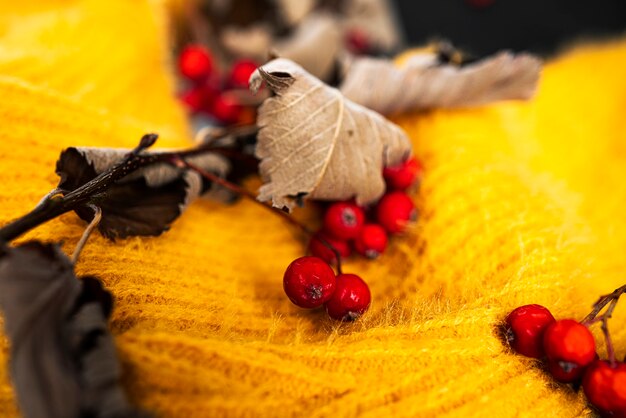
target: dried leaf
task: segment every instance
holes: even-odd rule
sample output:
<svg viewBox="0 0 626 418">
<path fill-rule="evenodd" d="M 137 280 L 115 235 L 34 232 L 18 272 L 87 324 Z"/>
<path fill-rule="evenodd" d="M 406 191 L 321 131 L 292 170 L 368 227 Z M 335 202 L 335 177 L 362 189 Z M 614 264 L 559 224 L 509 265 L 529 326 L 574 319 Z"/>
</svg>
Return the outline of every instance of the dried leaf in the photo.
<svg viewBox="0 0 626 418">
<path fill-rule="evenodd" d="M 21 411 L 26 418 L 121 417 L 140 416 L 129 405 L 119 385 L 120 371 L 113 340 L 107 329 L 107 319 L 111 306 L 111 297 L 95 278 L 84 278 L 81 282 L 75 277 L 70 260 L 63 254 L 58 245 L 30 242 L 14 248 L 3 248 L 0 257 L 0 306 L 4 315 L 6 333 L 11 343 L 10 370 Z"/>
<path fill-rule="evenodd" d="M 228 26 L 223 28 L 220 34 L 220 40 L 221 44 L 228 52 L 234 56 L 243 57 L 247 57 L 259 61 L 265 61 L 272 41 L 272 34 L 270 28 L 264 24 L 256 24 L 248 27 Z"/>
<path fill-rule="evenodd" d="M 439 63 L 434 54 L 419 54 L 412 58 L 402 67 L 398 67 L 388 60 L 368 58 L 356 58 L 351 64 L 340 87 L 341 92 L 348 98 L 362 105 L 384 114 L 390 114 L 428 108 L 447 108 L 477 106 L 501 100 L 521 100 L 531 98 L 536 90 L 541 68 L 541 61 L 533 56 L 526 54 L 514 55 L 508 52 L 501 52 L 495 56 L 463 66 Z"/>
<path fill-rule="evenodd" d="M 165 163 L 159 163 L 138 170 L 114 184 L 103 194 L 96 196 L 91 203 L 102 209 L 102 219 L 98 226 L 102 234 L 110 239 L 121 238 L 136 235 L 159 235 L 168 229 L 170 224 L 180 215 L 191 201 L 209 189 L 215 190 L 196 173 L 174 167 Z M 119 162 L 130 150 L 119 149 L 82 147 L 63 150 L 57 164 L 56 172 L 60 177 L 58 188 L 64 191 L 71 191 L 86 183 Z M 223 157 L 213 154 L 204 154 L 188 158 L 190 162 L 218 175 L 225 176 L 230 168 L 228 161 Z M 93 217 L 93 210 L 86 206 L 77 208 L 76 212 L 83 220 L 90 221 Z"/>
<path fill-rule="evenodd" d="M 273 50 L 276 55 L 296 62 L 312 75 L 327 82 L 332 74 L 343 42 L 342 33 L 335 18 L 327 14 L 313 14 L 304 20 L 293 35 L 275 44 Z"/>
<path fill-rule="evenodd" d="M 260 108 L 258 118 L 259 131 L 256 155 L 261 160 L 260 172 L 265 183 L 260 190 L 259 201 L 273 200 L 273 206 L 291 208 L 304 197 L 327 200 L 341 200 L 353 198 L 361 205 L 375 201 L 384 193 L 385 187 L 381 172 L 384 166 L 397 164 L 407 158 L 411 150 L 409 140 L 401 129 L 378 114 L 344 98 L 339 91 L 326 85 L 290 60 L 277 59 L 259 68 L 251 77 L 251 89 L 256 90 L 264 80 L 276 96 L 266 100 Z"/>
<path fill-rule="evenodd" d="M 294 26 L 299 23 L 312 11 L 316 4 L 316 0 L 274 0 L 281 17 L 288 26 Z"/>
<path fill-rule="evenodd" d="M 390 2 L 386 0 L 348 0 L 344 7 L 345 18 L 342 23 L 346 31 L 356 30 L 366 34 L 368 39 L 373 45 L 374 49 L 388 52 L 396 50 L 401 45 L 402 38 L 398 29 L 401 26 L 395 17 Z"/>
</svg>

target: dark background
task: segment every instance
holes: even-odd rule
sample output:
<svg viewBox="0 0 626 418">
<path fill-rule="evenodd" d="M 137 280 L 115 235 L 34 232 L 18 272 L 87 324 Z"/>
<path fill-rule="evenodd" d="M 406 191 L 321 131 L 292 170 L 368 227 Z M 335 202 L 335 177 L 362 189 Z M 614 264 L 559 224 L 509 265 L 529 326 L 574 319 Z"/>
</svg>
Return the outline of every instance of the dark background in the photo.
<svg viewBox="0 0 626 418">
<path fill-rule="evenodd" d="M 451 41 L 455 46 L 479 56 L 486 55 L 502 49 L 510 49 L 515 51 L 526 50 L 545 55 L 559 50 L 575 41 L 604 38 L 626 33 L 626 0 L 395 0 L 398 17 L 403 24 L 406 38 L 409 44 L 423 44 L 433 39 L 442 38 Z"/>
</svg>

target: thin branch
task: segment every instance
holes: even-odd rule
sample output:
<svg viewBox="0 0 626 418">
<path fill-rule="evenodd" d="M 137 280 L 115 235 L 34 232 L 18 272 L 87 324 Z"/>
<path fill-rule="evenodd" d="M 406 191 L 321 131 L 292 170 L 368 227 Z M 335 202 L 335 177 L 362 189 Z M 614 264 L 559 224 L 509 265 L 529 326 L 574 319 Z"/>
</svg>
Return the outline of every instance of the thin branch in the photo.
<svg viewBox="0 0 626 418">
<path fill-rule="evenodd" d="M 204 127 L 197 132 L 195 136 L 195 141 L 201 144 L 200 148 L 212 145 L 214 141 L 228 136 L 232 136 L 238 138 L 253 135 L 257 133 L 260 129 L 255 125 L 234 125 L 236 126 L 224 127 L 220 127 L 210 126 Z"/>
<path fill-rule="evenodd" d="M 193 170 L 205 178 L 237 193 L 260 205 L 278 215 L 302 231 L 309 237 L 313 237 L 313 232 L 293 218 L 289 214 L 257 200 L 255 195 L 245 189 L 199 167 L 185 160 L 187 157 L 209 152 L 224 153 L 229 151 L 221 147 L 211 147 L 210 143 L 192 149 L 179 151 L 147 154 L 140 153 L 150 147 L 156 142 L 158 135 L 154 134 L 147 134 L 142 137 L 140 144 L 123 159 L 112 167 L 81 186 L 64 194 L 63 190 L 55 189 L 46 195 L 32 211 L 25 215 L 0 228 L 0 244 L 5 244 L 34 228 L 65 213 L 84 206 L 90 206 L 93 198 L 106 192 L 109 187 L 119 180 L 139 169 L 158 163 L 168 163 Z M 100 211 L 94 211 L 94 218 L 81 239 L 74 254 L 76 260 L 89 235 L 99 221 Z M 341 256 L 339 252 L 332 244 L 322 237 L 317 237 L 323 244 L 332 251 L 336 259 L 337 273 L 342 274 Z M 224 135 L 233 134 L 233 131 L 226 130 L 220 133 Z M 250 132 L 251 128 L 246 128 L 246 132 Z"/>
<path fill-rule="evenodd" d="M 212 152 L 220 153 L 209 146 L 201 146 L 193 149 L 159 153 L 141 154 L 156 142 L 158 135 L 154 134 L 146 134 L 142 138 L 138 146 L 126 155 L 119 163 L 77 188 L 64 194 L 63 190 L 55 189 L 47 194 L 31 212 L 11 222 L 0 229 L 0 242 L 7 243 L 34 228 L 65 213 L 76 209 L 82 206 L 88 206 L 95 196 L 105 193 L 108 188 L 119 180 L 137 170 L 157 163 L 170 162 L 174 157 L 178 158 Z M 227 135 L 232 134 L 227 129 L 221 133 Z"/>
<path fill-rule="evenodd" d="M 55 188 L 48 193 L 40 200 L 35 208 L 36 209 L 38 208 L 46 205 L 48 200 L 52 199 L 58 196 L 62 196 L 63 192 L 60 188 Z"/>
<path fill-rule="evenodd" d="M 618 288 L 611 293 L 606 295 L 601 296 L 593 305 L 593 309 L 581 322 L 585 323 L 592 320 L 596 318 L 596 317 L 604 307 L 612 301 L 619 299 L 622 294 L 626 293 L 626 285 L 625 285 Z"/>
<path fill-rule="evenodd" d="M 182 158 L 177 157 L 171 160 L 173 164 L 182 168 L 188 168 L 196 172 L 206 179 L 222 186 L 244 197 L 281 217 L 289 223 L 299 229 L 310 238 L 314 235 L 314 233 L 287 213 L 263 202 L 259 201 L 253 193 L 248 190 L 212 173 L 205 170 L 194 164 L 187 161 Z M 317 237 L 321 242 L 334 253 L 336 260 L 338 274 L 342 274 L 341 257 L 340 253 L 332 244 L 322 237 Z"/>
<path fill-rule="evenodd" d="M 119 163 L 78 188 L 60 197 L 56 194 L 49 193 L 30 213 L 12 222 L 0 229 L 0 241 L 8 242 L 18 237 L 33 228 L 72 210 L 87 204 L 92 197 L 105 191 L 115 182 L 140 168 L 160 161 L 164 161 L 169 157 L 163 157 L 163 154 L 149 154 L 143 155 L 139 153 L 153 145 L 159 136 L 155 134 L 147 134 L 142 137 L 139 145 L 134 149 Z"/>
<path fill-rule="evenodd" d="M 84 231 L 72 255 L 71 261 L 74 266 L 77 262 L 81 252 L 85 245 L 93 230 L 97 227 L 101 220 L 102 216 L 102 211 L 99 207 L 92 205 L 88 205 L 94 212 L 94 216 L 93 218 Z"/>
<path fill-rule="evenodd" d="M 581 321 L 584 325 L 589 326 L 599 322 L 601 323 L 601 327 L 605 340 L 607 348 L 607 353 L 612 368 L 617 366 L 614 348 L 608 327 L 608 320 L 611 318 L 615 308 L 622 294 L 626 293 L 626 284 L 607 295 L 601 296 L 593 306 L 592 311 Z M 608 304 L 608 308 L 601 315 L 600 313 Z"/>
</svg>

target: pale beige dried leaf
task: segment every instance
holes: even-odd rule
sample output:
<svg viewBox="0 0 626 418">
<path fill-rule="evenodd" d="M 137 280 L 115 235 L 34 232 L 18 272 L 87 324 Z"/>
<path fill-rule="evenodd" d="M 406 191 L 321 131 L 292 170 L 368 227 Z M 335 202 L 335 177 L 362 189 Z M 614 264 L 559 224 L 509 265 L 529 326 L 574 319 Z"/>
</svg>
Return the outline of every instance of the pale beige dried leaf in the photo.
<svg viewBox="0 0 626 418">
<path fill-rule="evenodd" d="M 312 11 L 316 4 L 316 0 L 274 0 L 277 6 L 281 17 L 289 26 L 294 26 L 299 23 Z"/>
<path fill-rule="evenodd" d="M 398 48 L 403 40 L 398 29 L 401 26 L 393 12 L 392 7 L 387 0 L 350 0 L 345 2 L 344 9 L 345 17 L 342 22 L 344 28 L 347 32 L 351 30 L 357 30 L 365 33 L 368 39 L 375 48 L 385 51 L 392 51 Z"/>
<path fill-rule="evenodd" d="M 344 98 L 338 90 L 330 87 L 308 73 L 300 66 L 288 59 L 277 59 L 259 68 L 251 77 L 251 89 L 256 91 L 264 81 L 276 95 L 266 100 L 260 108 L 257 121 L 259 130 L 256 154 L 261 161 L 259 168 L 265 184 L 260 189 L 259 201 L 271 201 L 275 207 L 291 209 L 301 198 L 312 198 L 324 200 L 344 200 L 354 198 L 359 205 L 375 202 L 386 191 L 381 172 L 384 166 L 400 164 L 411 152 L 410 142 L 404 132 L 397 126 L 376 113 Z"/>
<path fill-rule="evenodd" d="M 312 14 L 303 21 L 294 34 L 283 40 L 276 43 L 273 47 L 273 51 L 278 57 L 289 59 L 297 63 L 314 76 L 322 80 L 328 80 L 332 73 L 342 45 L 342 33 L 339 28 L 336 19 L 326 14 Z"/>
<path fill-rule="evenodd" d="M 529 54 L 514 55 L 508 52 L 501 52 L 494 56 L 462 67 L 433 62 L 431 55 L 417 55 L 400 68 L 388 60 L 368 58 L 357 58 L 351 64 L 340 87 L 341 92 L 350 99 L 362 105 L 384 114 L 389 114 L 429 108 L 449 108 L 478 106 L 501 100 L 525 100 L 531 98 L 535 93 L 541 70 L 541 60 Z"/>
<path fill-rule="evenodd" d="M 251 58 L 260 61 L 265 61 L 272 41 L 272 36 L 270 28 L 263 24 L 258 24 L 243 28 L 232 26 L 226 27 L 221 31 L 220 40 L 222 46 L 234 56 Z"/>
</svg>

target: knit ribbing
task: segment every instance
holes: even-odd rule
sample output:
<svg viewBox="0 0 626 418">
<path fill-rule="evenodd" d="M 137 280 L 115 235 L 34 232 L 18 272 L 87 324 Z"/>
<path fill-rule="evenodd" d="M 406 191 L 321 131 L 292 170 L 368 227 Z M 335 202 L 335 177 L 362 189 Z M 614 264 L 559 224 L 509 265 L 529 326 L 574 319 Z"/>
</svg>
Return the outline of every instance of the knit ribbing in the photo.
<svg viewBox="0 0 626 418">
<path fill-rule="evenodd" d="M 117 299 L 111 324 L 125 372 L 124 384 L 133 402 L 162 416 L 299 416 L 320 417 L 547 416 L 572 417 L 586 414 L 584 399 L 542 372 L 534 361 L 513 354 L 499 341 L 494 328 L 510 309 L 525 303 L 546 304 L 556 316 L 582 318 L 595 298 L 625 282 L 626 217 L 626 128 L 626 70 L 619 64 L 626 59 L 626 42 L 577 49 L 545 67 L 538 97 L 530 103 L 505 103 L 473 110 L 433 111 L 399 118 L 425 167 L 424 183 L 415 197 L 421 220 L 404 236 L 392 239 L 389 250 L 377 261 L 349 260 L 343 270 L 360 274 L 371 286 L 373 301 L 369 313 L 355 324 L 336 324 L 320 313 L 296 309 L 283 294 L 281 279 L 287 264 L 306 250 L 302 238 L 279 218 L 244 200 L 230 207 L 199 200 L 162 237 L 108 241 L 95 233 L 82 254 L 77 273 L 98 275 Z M 66 1 L 36 11 L 25 5 L 11 5 L 0 18 L 0 225 L 27 211 L 57 182 L 53 167 L 61 148 L 76 145 L 133 146 L 144 131 L 161 132 L 160 146 L 183 146 L 188 143 L 183 113 L 172 94 L 173 82 L 165 58 L 164 28 L 153 1 Z M 30 232 L 24 239 L 63 240 L 65 249 L 71 253 L 85 225 L 72 213 Z M 0 338 L 0 417 L 17 415 L 5 365 L 8 357 L 7 341 Z M 626 355 L 626 330 L 613 326 L 618 354 Z M 613 324 L 624 323 L 626 307 L 619 306 Z M 297 215 L 312 219 L 316 214 L 309 208 Z M 260 184 L 255 179 L 246 185 L 253 190 Z"/>
</svg>

